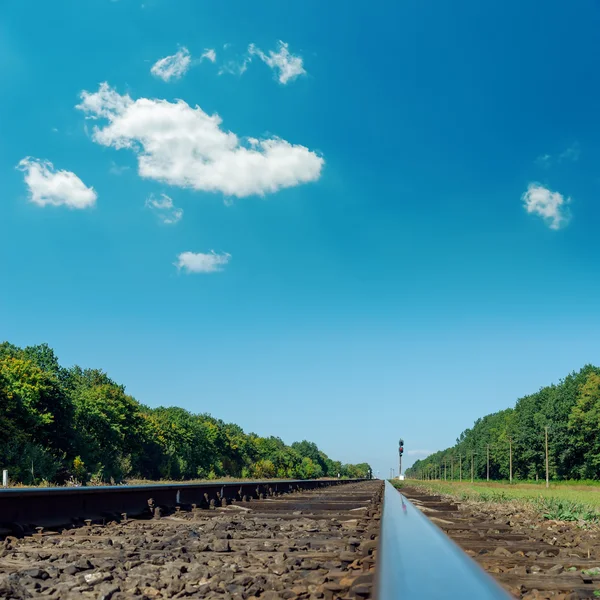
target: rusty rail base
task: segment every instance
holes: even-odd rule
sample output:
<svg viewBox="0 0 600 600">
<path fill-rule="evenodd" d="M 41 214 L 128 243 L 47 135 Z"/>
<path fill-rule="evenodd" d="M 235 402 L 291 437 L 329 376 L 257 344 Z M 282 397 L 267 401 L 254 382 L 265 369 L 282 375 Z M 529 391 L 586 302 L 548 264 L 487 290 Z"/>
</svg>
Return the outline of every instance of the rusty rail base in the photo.
<svg viewBox="0 0 600 600">
<path fill-rule="evenodd" d="M 169 484 L 93 487 L 47 488 L 19 488 L 0 490 L 0 534 L 22 535 L 40 527 L 78 526 L 89 519 L 96 521 L 120 520 L 124 515 L 135 517 L 151 516 L 156 507 L 162 510 L 169 510 L 177 507 L 188 508 L 208 508 L 225 505 L 238 501 L 246 501 L 305 490 L 312 490 L 361 481 L 356 479 L 337 480 L 280 480 L 190 484 Z"/>
</svg>

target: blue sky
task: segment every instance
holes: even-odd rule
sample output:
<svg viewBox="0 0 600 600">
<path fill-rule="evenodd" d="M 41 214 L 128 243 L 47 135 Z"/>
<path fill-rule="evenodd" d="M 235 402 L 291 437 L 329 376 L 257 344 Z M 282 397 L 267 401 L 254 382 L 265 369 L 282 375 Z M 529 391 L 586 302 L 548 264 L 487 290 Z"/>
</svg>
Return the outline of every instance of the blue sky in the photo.
<svg viewBox="0 0 600 600">
<path fill-rule="evenodd" d="M 600 126 L 598 117 L 600 5 L 591 1 L 480 3 L 384 2 L 360 4 L 316 2 L 206 3 L 189 0 L 70 1 L 4 3 L 0 15 L 0 337 L 21 345 L 49 342 L 64 364 L 102 367 L 146 405 L 175 404 L 241 424 L 248 431 L 279 435 L 287 442 L 310 438 L 331 456 L 349 462 L 367 460 L 384 476 L 396 463 L 397 439 L 404 436 L 408 460 L 447 446 L 479 416 L 513 405 L 515 400 L 589 363 L 600 364 L 600 281 L 598 265 Z"/>
</svg>

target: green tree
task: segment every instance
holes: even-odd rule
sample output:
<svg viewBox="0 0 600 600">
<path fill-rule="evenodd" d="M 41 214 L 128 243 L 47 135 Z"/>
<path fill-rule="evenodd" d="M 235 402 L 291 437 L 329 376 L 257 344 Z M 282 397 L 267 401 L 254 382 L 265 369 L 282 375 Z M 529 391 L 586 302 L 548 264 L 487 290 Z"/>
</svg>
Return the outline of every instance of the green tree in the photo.
<svg viewBox="0 0 600 600">
<path fill-rule="evenodd" d="M 588 375 L 577 397 L 576 403 L 572 408 L 568 421 L 568 429 L 571 436 L 573 451 L 573 455 L 580 458 L 577 473 L 580 477 L 599 479 L 600 473 L 600 374 L 593 372 Z"/>
</svg>

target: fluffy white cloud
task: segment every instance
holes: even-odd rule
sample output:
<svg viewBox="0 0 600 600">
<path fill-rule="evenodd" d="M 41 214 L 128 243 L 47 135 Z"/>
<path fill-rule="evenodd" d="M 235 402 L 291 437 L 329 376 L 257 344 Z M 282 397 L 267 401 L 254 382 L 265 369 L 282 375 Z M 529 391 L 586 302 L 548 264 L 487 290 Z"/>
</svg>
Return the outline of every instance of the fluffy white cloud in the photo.
<svg viewBox="0 0 600 600">
<path fill-rule="evenodd" d="M 201 56 L 201 60 L 206 59 L 214 63 L 216 62 L 216 53 L 214 49 L 205 49 L 205 51 Z"/>
<path fill-rule="evenodd" d="M 28 188 L 31 201 L 40 206 L 52 205 L 57 206 L 63 205 L 75 209 L 82 209 L 92 207 L 97 199 L 97 194 L 92 187 L 87 187 L 78 176 L 72 172 L 64 170 L 56 170 L 51 162 L 30 157 L 26 157 L 20 161 L 16 168 L 24 172 L 24 180 Z"/>
<path fill-rule="evenodd" d="M 537 215 L 544 219 L 551 229 L 558 229 L 567 224 L 570 215 L 569 214 L 567 205 L 571 202 L 571 198 L 566 198 L 558 192 L 554 192 L 536 183 L 530 183 L 526 192 L 522 196 L 523 203 L 525 208 L 528 213 Z"/>
<path fill-rule="evenodd" d="M 99 144 L 132 150 L 137 156 L 140 176 L 173 185 L 239 197 L 261 195 L 319 179 L 324 162 L 323 158 L 302 145 L 295 145 L 276 137 L 250 142 L 240 139 L 233 133 L 220 128 L 222 121 L 218 114 L 208 115 L 198 106 L 193 108 L 181 100 L 172 103 L 165 100 L 141 98 L 134 101 L 129 95 L 120 95 L 106 83 L 102 83 L 97 92 L 81 92 L 82 102 L 77 107 L 89 117 L 108 119 L 104 127 L 94 127 L 92 139 Z"/>
<path fill-rule="evenodd" d="M 155 212 L 161 221 L 166 224 L 175 224 L 180 221 L 183 215 L 183 210 L 175 207 L 171 198 L 165 194 L 161 194 L 160 199 L 156 199 L 152 194 L 146 199 L 145 206 Z"/>
<path fill-rule="evenodd" d="M 211 273 L 221 271 L 224 266 L 230 261 L 231 255 L 227 253 L 218 254 L 213 251 L 206 253 L 195 253 L 187 251 L 178 255 L 175 265 L 179 270 L 183 270 L 188 273 Z"/>
<path fill-rule="evenodd" d="M 269 51 L 268 57 L 262 50 L 256 48 L 254 44 L 250 45 L 248 51 L 250 55 L 256 55 L 271 68 L 278 72 L 278 79 L 280 83 L 285 84 L 301 75 L 306 74 L 301 57 L 290 54 L 287 43 L 279 41 L 278 51 Z"/>
<path fill-rule="evenodd" d="M 420 456 L 424 457 L 428 456 L 433 453 L 432 451 L 415 449 L 416 450 L 406 450 L 406 455 L 419 457 Z"/>
<path fill-rule="evenodd" d="M 151 68 L 151 73 L 155 76 L 165 81 L 182 77 L 187 71 L 191 64 L 191 59 L 190 54 L 187 48 L 183 47 L 175 54 L 159 59 Z"/>
</svg>

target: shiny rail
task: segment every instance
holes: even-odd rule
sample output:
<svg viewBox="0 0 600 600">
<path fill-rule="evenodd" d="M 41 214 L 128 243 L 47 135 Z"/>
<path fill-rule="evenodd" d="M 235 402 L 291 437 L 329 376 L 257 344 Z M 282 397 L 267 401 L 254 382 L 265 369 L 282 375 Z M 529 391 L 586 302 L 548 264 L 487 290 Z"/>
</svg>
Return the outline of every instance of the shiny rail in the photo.
<svg viewBox="0 0 600 600">
<path fill-rule="evenodd" d="M 507 600 L 511 597 L 473 560 L 388 482 L 386 481 L 377 561 L 376 599 L 381 600 L 424 600 L 443 599 Z"/>
</svg>

